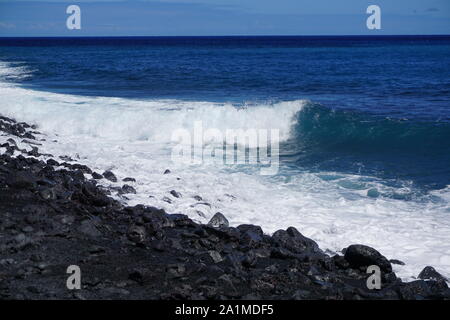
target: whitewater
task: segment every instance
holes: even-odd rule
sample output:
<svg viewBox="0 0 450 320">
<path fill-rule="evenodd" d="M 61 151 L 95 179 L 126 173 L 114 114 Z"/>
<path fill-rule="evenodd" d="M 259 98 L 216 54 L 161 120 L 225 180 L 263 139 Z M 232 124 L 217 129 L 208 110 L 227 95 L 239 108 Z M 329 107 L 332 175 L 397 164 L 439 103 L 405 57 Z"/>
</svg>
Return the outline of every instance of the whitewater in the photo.
<svg viewBox="0 0 450 320">
<path fill-rule="evenodd" d="M 251 166 L 188 165 L 171 161 L 172 131 L 182 128 L 192 130 L 195 122 L 200 120 L 207 128 L 230 129 L 279 129 L 281 143 L 289 139 L 298 114 L 308 102 L 300 100 L 236 108 L 232 105 L 205 101 L 155 100 L 81 96 L 47 92 L 18 86 L 7 80 L 28 76 L 28 70 L 0 63 L 0 114 L 38 126 L 41 152 L 59 156 L 68 156 L 100 173 L 111 169 L 120 180 L 115 184 L 104 179 L 98 182 L 107 187 L 121 186 L 124 177 L 133 177 L 137 181 L 133 185 L 138 194 L 114 195 L 117 199 L 129 205 L 143 204 L 164 208 L 167 212 L 188 214 L 195 221 L 205 223 L 217 212 L 223 213 L 234 227 L 244 223 L 259 224 L 267 234 L 293 225 L 306 236 L 313 239 L 331 254 L 336 253 L 351 244 L 358 243 L 372 246 L 390 259 L 401 259 L 406 265 L 393 265 L 394 271 L 405 281 L 413 280 L 425 266 L 431 265 L 445 276 L 450 277 L 450 188 L 431 192 L 443 201 L 435 202 L 406 201 L 380 197 L 369 198 L 366 190 L 346 188 L 343 182 L 356 180 L 362 177 L 336 172 L 291 171 L 283 168 L 277 176 L 262 176 Z M 181 193 L 181 198 L 171 197 L 171 189 Z M 19 141 L 19 148 L 32 148 L 27 143 Z M 7 140 L 9 136 L 0 136 L 0 144 Z M 203 201 L 196 201 L 195 196 L 200 196 Z M 171 174 L 163 174 L 168 168 Z M 332 176 L 336 178 L 323 179 Z"/>
</svg>

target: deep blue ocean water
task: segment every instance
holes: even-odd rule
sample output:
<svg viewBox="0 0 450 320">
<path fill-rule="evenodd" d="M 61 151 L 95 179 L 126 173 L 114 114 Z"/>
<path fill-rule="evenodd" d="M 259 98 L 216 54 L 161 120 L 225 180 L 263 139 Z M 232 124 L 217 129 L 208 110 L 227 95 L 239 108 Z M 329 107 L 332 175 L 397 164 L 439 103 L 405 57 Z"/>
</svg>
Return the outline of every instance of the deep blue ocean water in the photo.
<svg viewBox="0 0 450 320">
<path fill-rule="evenodd" d="M 294 133 L 282 146 L 282 160 L 291 170 L 328 171 L 375 176 L 394 186 L 409 181 L 419 193 L 442 188 L 450 184 L 450 36 L 393 37 L 180 37 L 126 38 L 38 38 L 30 39 L 8 38 L 0 39 L 0 60 L 30 70 L 29 77 L 8 79 L 28 88 L 69 94 L 147 99 L 171 99 L 199 101 L 230 102 L 237 106 L 307 99 L 311 102 L 299 113 Z"/>
</svg>

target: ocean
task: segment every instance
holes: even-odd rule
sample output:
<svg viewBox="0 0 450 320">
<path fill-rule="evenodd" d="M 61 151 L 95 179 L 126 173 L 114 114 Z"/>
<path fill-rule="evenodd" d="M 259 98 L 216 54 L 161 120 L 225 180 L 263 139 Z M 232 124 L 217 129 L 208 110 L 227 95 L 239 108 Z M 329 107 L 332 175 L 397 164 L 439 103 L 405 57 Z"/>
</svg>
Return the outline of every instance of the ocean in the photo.
<svg viewBox="0 0 450 320">
<path fill-rule="evenodd" d="M 145 204 L 164 208 L 170 213 L 183 213 L 200 222 L 207 222 L 215 212 L 222 212 L 233 225 L 248 223 L 261 225 L 267 234 L 292 225 L 334 254 L 353 242 L 373 246 L 389 258 L 396 258 L 405 262 L 406 266 L 394 265 L 394 271 L 405 280 L 412 280 L 424 266 L 431 265 L 444 275 L 450 276 L 450 36 L 354 36 L 350 37 L 160 37 L 86 38 L 0 38 L 0 114 L 35 124 L 46 137 L 41 148 L 54 155 L 68 155 L 100 172 L 111 168 L 120 178 L 135 177 L 137 194 L 117 198 L 130 205 Z M 191 131 L 199 120 L 205 128 L 227 129 L 279 129 L 279 171 L 274 175 L 262 176 L 255 165 L 182 164 L 172 160 L 173 132 L 180 129 Z M 170 190 L 181 192 L 181 198 L 170 197 Z M 106 185 L 118 186 L 122 183 L 101 182 Z M 193 196 L 202 196 L 201 203 Z M 172 174 L 162 174 L 168 168 Z"/>
</svg>

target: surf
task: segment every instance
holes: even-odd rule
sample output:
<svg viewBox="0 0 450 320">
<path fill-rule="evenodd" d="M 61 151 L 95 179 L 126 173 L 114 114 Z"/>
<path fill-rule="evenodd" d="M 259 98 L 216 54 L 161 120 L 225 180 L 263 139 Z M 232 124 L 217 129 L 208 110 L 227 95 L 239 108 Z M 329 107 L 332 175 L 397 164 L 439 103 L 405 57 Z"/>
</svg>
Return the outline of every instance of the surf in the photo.
<svg viewBox="0 0 450 320">
<path fill-rule="evenodd" d="M 331 252 L 337 252 L 352 243 L 363 243 L 377 248 L 390 258 L 402 258 L 406 266 L 395 266 L 395 272 L 402 278 L 411 280 L 427 264 L 433 265 L 448 276 L 450 268 L 449 214 L 448 189 L 433 192 L 429 200 L 407 201 L 393 197 L 369 197 L 368 189 L 375 187 L 383 192 L 386 181 L 368 174 L 341 171 L 335 166 L 332 171 L 305 166 L 302 157 L 297 159 L 294 168 L 285 163 L 278 175 L 267 177 L 256 174 L 251 166 L 184 165 L 170 161 L 170 142 L 172 128 L 192 128 L 195 119 L 202 119 L 209 127 L 226 128 L 280 128 L 280 143 L 286 147 L 283 151 L 311 155 L 303 150 L 328 151 L 325 136 L 346 144 L 355 133 L 336 134 L 330 123 L 361 130 L 353 118 L 348 118 L 332 111 L 319 109 L 306 100 L 298 100 L 239 107 L 207 101 L 193 101 L 154 99 L 145 100 L 122 98 L 73 95 L 34 90 L 3 81 L 0 86 L 2 101 L 0 112 L 7 116 L 37 125 L 43 135 L 39 136 L 42 151 L 56 156 L 68 156 L 98 172 L 112 169 L 119 179 L 117 183 L 101 180 L 101 184 L 108 188 L 119 187 L 124 177 L 133 177 L 137 181 L 132 185 L 138 193 L 124 196 L 113 193 L 114 197 L 129 205 L 145 204 L 162 208 L 171 213 L 183 213 L 200 222 L 206 222 L 217 212 L 222 212 L 233 225 L 248 223 L 261 225 L 267 234 L 293 225 Z M 390 189 L 399 193 L 408 191 L 409 185 L 405 183 L 400 187 L 395 186 Z M 170 195 L 171 190 L 176 190 L 181 196 L 177 198 Z M 20 74 L 23 70 L 11 69 L 6 72 Z M 26 148 L 26 143 L 17 141 L 19 148 Z M 7 136 L 0 136 L 0 142 L 6 141 Z M 171 174 L 164 174 L 168 168 Z"/>
</svg>

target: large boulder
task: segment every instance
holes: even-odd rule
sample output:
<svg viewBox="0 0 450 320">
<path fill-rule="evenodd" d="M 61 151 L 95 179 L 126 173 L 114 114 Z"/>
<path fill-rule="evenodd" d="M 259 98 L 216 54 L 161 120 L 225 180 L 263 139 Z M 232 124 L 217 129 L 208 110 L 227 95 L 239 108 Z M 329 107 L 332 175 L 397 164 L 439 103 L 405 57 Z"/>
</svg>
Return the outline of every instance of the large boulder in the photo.
<svg viewBox="0 0 450 320">
<path fill-rule="evenodd" d="M 447 281 L 447 279 L 439 273 L 432 267 L 431 266 L 427 266 L 422 270 L 418 276 L 419 279 L 428 280 L 443 281 Z"/>
<path fill-rule="evenodd" d="M 274 233 L 271 239 L 280 246 L 289 250 L 296 253 L 311 252 L 321 252 L 316 242 L 302 235 L 297 229 L 293 227 L 289 227 L 286 231 L 284 230 L 279 230 Z"/>
<path fill-rule="evenodd" d="M 391 264 L 386 257 L 382 255 L 376 250 L 368 246 L 356 244 L 348 247 L 345 252 L 345 259 L 349 262 L 351 267 L 355 268 L 359 268 L 361 267 L 365 268 L 371 265 L 375 265 L 379 267 L 383 271 L 388 273 L 392 272 L 392 268 Z"/>
</svg>

